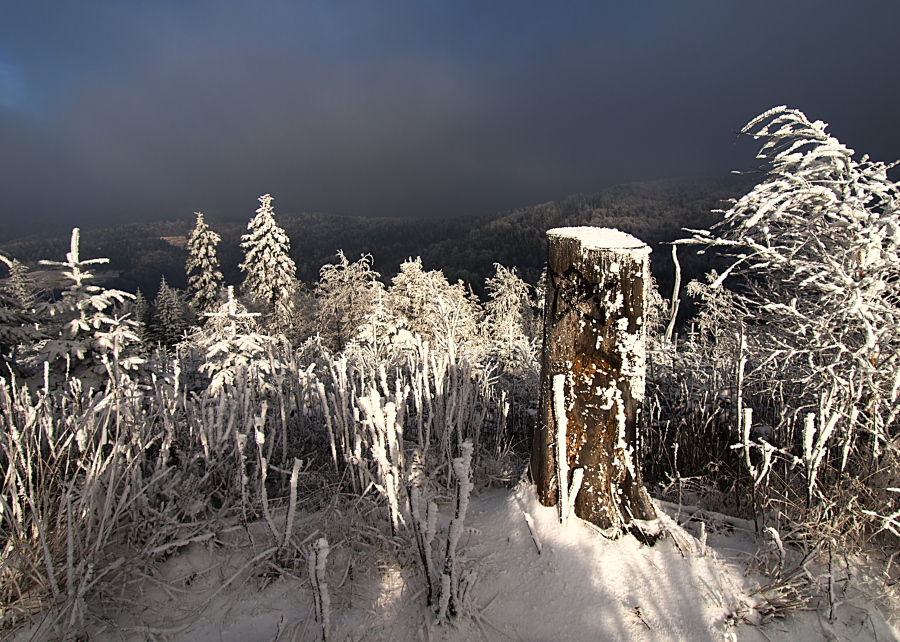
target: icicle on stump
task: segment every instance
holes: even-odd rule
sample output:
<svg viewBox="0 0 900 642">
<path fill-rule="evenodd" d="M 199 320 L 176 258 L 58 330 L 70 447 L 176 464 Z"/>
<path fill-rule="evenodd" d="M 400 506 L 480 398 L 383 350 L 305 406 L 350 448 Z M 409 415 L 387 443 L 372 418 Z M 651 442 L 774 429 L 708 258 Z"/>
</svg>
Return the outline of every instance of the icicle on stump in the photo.
<svg viewBox="0 0 900 642">
<path fill-rule="evenodd" d="M 564 522 L 573 508 L 576 515 L 617 536 L 627 530 L 633 519 L 655 519 L 656 513 L 642 482 L 637 428 L 645 384 L 644 287 L 649 278 L 649 247 L 632 236 L 616 230 L 586 227 L 551 229 L 548 233 L 548 267 L 541 379 L 541 411 L 532 453 L 531 472 L 542 504 L 560 506 L 560 519 Z"/>
</svg>

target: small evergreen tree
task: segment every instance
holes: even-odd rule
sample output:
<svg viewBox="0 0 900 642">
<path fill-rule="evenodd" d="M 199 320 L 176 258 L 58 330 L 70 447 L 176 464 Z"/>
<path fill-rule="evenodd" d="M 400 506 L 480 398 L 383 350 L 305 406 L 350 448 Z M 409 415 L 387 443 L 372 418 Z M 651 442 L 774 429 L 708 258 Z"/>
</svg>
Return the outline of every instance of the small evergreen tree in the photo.
<svg viewBox="0 0 900 642">
<path fill-rule="evenodd" d="M 185 315 L 185 307 L 179 292 L 166 283 L 165 277 L 162 277 L 158 294 L 154 302 L 155 313 L 151 325 L 153 339 L 165 346 L 170 347 L 181 341 L 188 326 Z"/>
<path fill-rule="evenodd" d="M 197 211 L 197 220 L 188 242 L 189 257 L 186 263 L 186 271 L 188 275 L 189 292 L 193 293 L 191 305 L 199 316 L 217 309 L 218 296 L 223 280 L 223 276 L 219 268 L 219 263 L 216 252 L 216 247 L 222 238 L 205 224 L 203 214 Z"/>
<path fill-rule="evenodd" d="M 10 268 L 10 275 L 8 283 L 5 288 L 0 289 L 0 358 L 4 365 L 0 370 L 0 377 L 5 376 L 11 370 L 18 375 L 23 373 L 18 362 L 18 355 L 23 347 L 28 347 L 42 338 L 42 333 L 37 330 L 38 316 L 30 310 L 34 303 L 26 305 L 14 281 L 14 277 L 17 269 L 24 266 L 15 259 L 10 259 L 0 253 L 0 260 Z M 27 301 L 29 289 L 24 294 Z"/>
<path fill-rule="evenodd" d="M 151 336 L 152 312 L 151 307 L 140 289 L 135 293 L 135 298 L 130 307 L 131 311 L 131 317 L 136 323 L 136 333 L 142 345 L 146 347 L 152 347 L 153 342 Z"/>
<path fill-rule="evenodd" d="M 260 333 L 257 318 L 261 315 L 250 311 L 234 298 L 233 286 L 228 286 L 226 299 L 216 312 L 206 313 L 208 321 L 203 327 L 195 330 L 192 341 L 203 352 L 204 361 L 199 370 L 209 378 L 208 391 L 212 394 L 219 394 L 227 387 L 235 384 L 238 377 L 245 376 L 270 393 L 279 377 L 284 377 L 288 367 L 281 359 L 282 355 L 289 353 L 289 346 L 283 337 L 276 338 Z"/>
<path fill-rule="evenodd" d="M 47 323 L 43 329 L 50 338 L 39 346 L 39 353 L 50 365 L 56 376 L 73 376 L 83 379 L 90 385 L 100 386 L 110 366 L 126 370 L 135 370 L 145 361 L 135 353 L 139 342 L 136 332 L 136 322 L 120 314 L 122 304 L 134 298 L 133 294 L 113 289 L 109 290 L 88 283 L 94 276 L 89 270 L 90 266 L 109 262 L 106 258 L 80 260 L 80 229 L 73 228 L 69 252 L 64 262 L 40 261 L 41 264 L 64 268 L 63 275 L 73 282 L 59 300 L 48 305 L 47 310 L 56 323 Z"/>
<path fill-rule="evenodd" d="M 0 259 L 8 265 L 10 273 L 4 289 L 6 293 L 18 301 L 24 309 L 32 309 L 37 305 L 39 298 L 39 290 L 31 277 L 28 276 L 28 267 L 15 259 L 8 259 L 0 254 Z"/>
<path fill-rule="evenodd" d="M 295 285 L 296 276 L 296 267 L 289 255 L 290 241 L 283 229 L 276 224 L 271 203 L 273 198 L 267 194 L 259 198 L 261 204 L 256 216 L 248 223 L 248 233 L 242 236 L 241 246 L 245 253 L 245 261 L 238 267 L 247 274 L 243 286 L 244 294 L 270 313 L 277 312 L 277 305 L 289 301 Z"/>
</svg>

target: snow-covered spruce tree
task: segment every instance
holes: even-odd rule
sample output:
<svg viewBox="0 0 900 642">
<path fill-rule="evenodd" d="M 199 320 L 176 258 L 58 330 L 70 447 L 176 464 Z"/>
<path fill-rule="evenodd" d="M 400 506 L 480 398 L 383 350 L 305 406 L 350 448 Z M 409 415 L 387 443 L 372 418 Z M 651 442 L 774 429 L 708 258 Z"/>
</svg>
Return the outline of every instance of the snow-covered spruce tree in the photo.
<svg viewBox="0 0 900 642">
<path fill-rule="evenodd" d="M 167 347 L 173 346 L 183 339 L 185 331 L 189 325 L 186 318 L 185 307 L 181 294 L 177 289 L 169 287 L 163 275 L 157 296 L 154 302 L 154 311 L 150 327 L 150 335 L 153 340 Z"/>
<path fill-rule="evenodd" d="M 38 316 L 30 310 L 33 305 L 26 305 L 22 299 L 17 295 L 19 288 L 14 286 L 14 276 L 16 268 L 25 267 L 19 262 L 0 253 L 0 261 L 6 264 L 10 270 L 10 275 L 7 287 L 0 289 L 0 379 L 12 371 L 18 375 L 25 374 L 21 371 L 18 357 L 21 349 L 30 346 L 39 340 L 42 336 L 41 332 L 37 330 Z M 29 291 L 25 291 L 24 296 L 28 297 Z"/>
<path fill-rule="evenodd" d="M 145 297 L 138 287 L 135 297 L 128 309 L 131 318 L 136 322 L 135 331 L 142 345 L 146 348 L 151 348 L 155 346 L 151 336 L 152 312 L 151 308 Z"/>
<path fill-rule="evenodd" d="M 205 360 L 200 369 L 210 380 L 207 390 L 212 395 L 220 394 L 225 388 L 236 384 L 242 374 L 258 384 L 258 389 L 267 392 L 272 392 L 274 379 L 286 371 L 288 367 L 281 360 L 281 355 L 288 353 L 284 338 L 276 338 L 260 333 L 257 319 L 261 314 L 251 312 L 234 298 L 233 286 L 228 286 L 227 298 L 218 311 L 206 314 L 208 320 L 202 328 L 196 328 L 190 342 L 203 352 Z"/>
<path fill-rule="evenodd" d="M 63 293 L 60 300 L 46 305 L 50 321 L 41 328 L 49 338 L 38 346 L 40 357 L 49 363 L 56 379 L 67 376 L 77 377 L 98 388 L 105 379 L 109 366 L 135 372 L 144 361 L 137 353 L 139 343 L 135 321 L 120 313 L 122 304 L 135 297 L 129 293 L 88 284 L 94 276 L 89 270 L 90 266 L 109 262 L 106 258 L 80 260 L 80 230 L 74 227 L 69 251 L 64 262 L 40 261 L 41 264 L 63 268 L 63 276 L 73 282 Z"/>
<path fill-rule="evenodd" d="M 822 121 L 810 122 L 802 112 L 781 106 L 759 115 L 741 131 L 764 143 L 757 157 L 766 163 L 766 179 L 730 206 L 714 234 L 695 230 L 692 242 L 724 248 L 734 265 L 710 286 L 721 287 L 726 275 L 735 275 L 741 280 L 730 298 L 738 311 L 732 333 L 742 335 L 745 396 L 783 400 L 764 418 L 775 426 L 775 439 L 804 465 L 807 501 L 815 503 L 821 495 L 818 482 L 834 483 L 857 465 L 873 471 L 885 448 L 896 439 L 900 379 L 900 188 L 886 176 L 892 165 L 854 158 L 854 152 L 825 131 Z M 750 448 L 751 417 L 742 417 L 739 433 L 749 456 Z M 745 462 L 755 477 L 759 472 L 748 455 Z"/>
<path fill-rule="evenodd" d="M 188 242 L 189 257 L 186 263 L 186 271 L 188 275 L 189 290 L 192 294 L 191 305 L 201 319 L 204 313 L 214 311 L 218 306 L 218 297 L 223 281 L 223 276 L 219 268 L 219 263 L 216 252 L 216 247 L 222 238 L 207 226 L 202 213 L 196 212 L 197 220 Z"/>
<path fill-rule="evenodd" d="M 3 289 L 11 296 L 19 302 L 24 309 L 33 309 L 38 303 L 40 296 L 40 290 L 28 274 L 28 267 L 16 259 L 8 259 L 4 256 L 0 255 L 0 260 L 7 264 L 9 271 L 9 276 L 6 284 Z"/>
<path fill-rule="evenodd" d="M 289 310 L 278 309 L 289 304 L 296 283 L 296 267 L 289 255 L 290 241 L 283 229 L 276 224 L 272 204 L 272 197 L 267 194 L 258 198 L 261 204 L 256 216 L 248 223 L 248 233 L 242 236 L 241 246 L 245 253 L 245 261 L 238 267 L 247 274 L 242 287 L 244 295 L 257 304 L 271 316 L 277 331 L 283 331 L 283 325 L 289 315 Z"/>
</svg>

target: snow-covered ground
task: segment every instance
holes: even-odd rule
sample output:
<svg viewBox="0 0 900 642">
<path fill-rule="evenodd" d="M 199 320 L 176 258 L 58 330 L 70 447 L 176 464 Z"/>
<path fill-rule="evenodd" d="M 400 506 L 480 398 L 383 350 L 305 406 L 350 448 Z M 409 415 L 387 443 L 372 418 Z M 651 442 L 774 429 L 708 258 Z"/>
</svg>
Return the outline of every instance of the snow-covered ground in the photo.
<svg viewBox="0 0 900 642">
<path fill-rule="evenodd" d="M 511 491 L 489 491 L 471 500 L 465 532 L 460 540 L 460 564 L 468 579 L 462 615 L 452 624 L 437 625 L 425 602 L 425 586 L 416 552 L 378 529 L 376 521 L 328 511 L 296 516 L 297 545 L 293 555 L 264 555 L 270 545 L 264 524 L 226 529 L 205 541 L 185 546 L 148 573 L 136 573 L 114 591 L 107 591 L 90 606 L 96 617 L 88 632 L 90 640 L 178 640 L 206 642 L 321 640 L 321 628 L 314 619 L 313 595 L 301 550 L 326 530 L 331 544 L 326 580 L 331 603 L 330 640 L 631 640 L 753 640 L 898 640 L 883 603 L 876 605 L 873 594 L 858 590 L 864 583 L 860 572 L 846 591 L 842 576 L 835 578 L 838 602 L 833 623 L 828 621 L 826 606 L 759 623 L 751 606 L 759 602 L 752 591 L 767 580 L 747 572 L 764 543 L 740 527 L 713 519 L 706 522 L 706 545 L 676 524 L 688 514 L 666 505 L 663 520 L 670 533 L 650 547 L 630 536 L 610 542 L 591 526 L 575 518 L 561 527 L 556 509 L 540 506 L 531 487 L 522 485 Z M 54 639 L 48 617 L 42 630 L 20 631 L 15 640 Z"/>
</svg>

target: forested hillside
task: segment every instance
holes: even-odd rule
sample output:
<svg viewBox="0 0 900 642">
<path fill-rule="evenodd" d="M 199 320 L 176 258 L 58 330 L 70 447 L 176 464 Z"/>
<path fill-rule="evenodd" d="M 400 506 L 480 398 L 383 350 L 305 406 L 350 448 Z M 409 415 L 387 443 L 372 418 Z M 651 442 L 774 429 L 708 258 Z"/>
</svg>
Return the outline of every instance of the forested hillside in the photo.
<svg viewBox="0 0 900 642">
<path fill-rule="evenodd" d="M 461 279 L 480 294 L 494 263 L 517 267 L 525 282 L 537 283 L 545 260 L 546 230 L 558 226 L 587 225 L 617 228 L 635 235 L 652 246 L 683 236 L 682 227 L 708 227 L 718 218 L 710 211 L 723 206 L 723 201 L 741 195 L 752 182 L 752 177 L 734 176 L 722 178 L 685 181 L 659 181 L 621 185 L 590 195 L 573 195 L 562 200 L 477 218 L 465 217 L 440 219 L 376 218 L 341 216 L 319 213 L 279 213 L 279 222 L 292 241 L 290 255 L 297 267 L 297 278 L 309 284 L 317 279 L 321 265 L 333 261 L 339 249 L 352 261 L 364 253 L 374 256 L 374 269 L 386 277 L 396 273 L 404 260 L 421 256 L 424 269 L 441 269 L 451 283 Z M 193 216 L 184 220 L 122 225 L 117 227 L 81 230 L 84 255 L 109 257 L 109 268 L 120 274 L 105 285 L 131 292 L 139 289 L 150 298 L 154 297 L 162 276 L 172 286 L 182 289 L 187 285 L 184 269 L 187 253 L 183 243 L 193 225 Z M 242 258 L 239 242 L 247 221 L 218 221 L 207 213 L 207 221 L 222 237 L 219 256 L 226 283 L 239 283 L 242 279 L 238 266 Z M 61 259 L 68 249 L 69 236 L 48 238 L 36 236 L 0 244 L 0 249 L 28 265 L 50 257 Z M 667 249 L 652 255 L 653 272 L 663 290 L 671 287 L 672 269 Z M 699 273 L 703 266 L 694 267 L 687 258 L 686 273 Z M 252 200 L 248 199 L 248 220 L 255 208 Z"/>
</svg>

